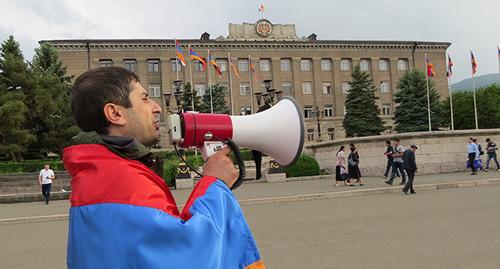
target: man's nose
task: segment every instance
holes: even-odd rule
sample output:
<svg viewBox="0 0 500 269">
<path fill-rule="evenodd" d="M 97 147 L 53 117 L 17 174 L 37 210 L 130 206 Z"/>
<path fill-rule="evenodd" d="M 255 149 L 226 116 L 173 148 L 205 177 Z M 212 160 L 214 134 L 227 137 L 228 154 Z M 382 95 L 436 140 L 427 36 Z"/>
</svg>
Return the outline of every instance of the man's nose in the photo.
<svg viewBox="0 0 500 269">
<path fill-rule="evenodd" d="M 152 104 L 153 102 L 152 111 L 154 113 L 161 113 L 162 111 L 161 107 L 157 102 L 153 101 Z"/>
</svg>

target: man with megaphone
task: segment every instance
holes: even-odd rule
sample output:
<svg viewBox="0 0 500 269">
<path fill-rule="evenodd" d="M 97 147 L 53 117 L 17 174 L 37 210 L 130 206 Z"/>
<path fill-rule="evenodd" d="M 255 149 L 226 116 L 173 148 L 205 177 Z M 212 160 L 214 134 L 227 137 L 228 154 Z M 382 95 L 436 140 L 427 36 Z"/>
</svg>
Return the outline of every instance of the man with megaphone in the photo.
<svg viewBox="0 0 500 269">
<path fill-rule="evenodd" d="M 71 107 L 75 122 L 84 131 L 75 137 L 75 145 L 65 148 L 63 158 L 64 164 L 72 179 L 72 187 L 67 256 L 68 268 L 225 268 L 243 268 L 254 269 L 265 268 L 255 242 L 238 203 L 230 189 L 238 174 L 228 156 L 229 148 L 223 149 L 208 159 L 203 169 L 204 175 L 194 189 L 183 210 L 179 212 L 171 192 L 163 180 L 150 169 L 153 160 L 152 155 L 146 147 L 159 141 L 159 124 L 160 106 L 150 99 L 135 73 L 119 67 L 105 67 L 87 71 L 76 79 L 71 94 Z"/>
</svg>

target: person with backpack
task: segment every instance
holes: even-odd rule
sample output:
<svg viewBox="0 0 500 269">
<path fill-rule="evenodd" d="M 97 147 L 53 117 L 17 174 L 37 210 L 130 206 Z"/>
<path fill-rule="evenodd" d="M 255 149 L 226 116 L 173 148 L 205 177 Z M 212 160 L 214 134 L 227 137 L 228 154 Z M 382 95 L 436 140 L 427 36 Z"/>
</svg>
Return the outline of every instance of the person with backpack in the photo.
<svg viewBox="0 0 500 269">
<path fill-rule="evenodd" d="M 492 139 L 488 138 L 486 140 L 487 145 L 486 148 L 487 156 L 486 167 L 483 171 L 488 172 L 490 161 L 493 159 L 497 167 L 497 171 L 500 171 L 500 166 L 498 161 L 497 158 L 496 152 L 497 148 L 497 144 L 490 140 Z"/>
</svg>

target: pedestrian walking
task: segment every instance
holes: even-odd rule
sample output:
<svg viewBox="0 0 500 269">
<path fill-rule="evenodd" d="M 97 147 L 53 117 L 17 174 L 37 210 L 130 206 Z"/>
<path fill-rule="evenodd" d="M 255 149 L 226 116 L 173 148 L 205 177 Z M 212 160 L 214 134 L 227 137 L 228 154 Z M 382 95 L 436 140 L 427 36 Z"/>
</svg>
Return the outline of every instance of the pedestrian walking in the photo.
<svg viewBox="0 0 500 269">
<path fill-rule="evenodd" d="M 387 158 L 387 162 L 386 169 L 382 178 L 387 178 L 389 174 L 393 169 L 394 171 L 394 156 L 393 158 L 394 149 L 391 144 L 391 142 L 392 141 L 388 140 L 386 142 L 386 150 L 384 153 L 384 154 Z M 399 176 L 399 172 L 400 171 L 396 170 L 397 176 Z"/>
<path fill-rule="evenodd" d="M 403 159 L 404 149 L 402 145 L 400 145 L 400 140 L 396 138 L 395 140 L 394 138 L 394 149 L 393 158 L 394 156 L 393 165 L 393 170 L 391 176 L 389 180 L 388 180 L 384 182 L 392 186 L 393 182 L 393 181 L 397 174 L 396 170 L 397 171 L 401 174 L 402 180 L 400 184 L 400 185 L 404 185 L 406 182 L 406 178 L 405 173 L 403 167 L 404 161 Z"/>
<path fill-rule="evenodd" d="M 417 167 L 415 155 L 415 151 L 419 148 L 414 144 L 412 144 L 409 149 L 405 150 L 403 156 L 404 164 L 404 168 L 408 176 L 408 180 L 406 181 L 405 185 L 402 190 L 407 195 L 409 190 L 411 194 L 416 194 L 416 193 L 413 187 L 414 180 L 415 174 L 417 171 Z"/>
<path fill-rule="evenodd" d="M 474 140 L 476 139 L 470 138 L 469 137 L 468 147 L 467 145 L 468 161 L 468 165 L 471 169 L 472 172 L 471 175 L 476 175 L 477 173 L 477 171 L 474 163 L 477 157 L 478 159 L 479 157 L 479 151 L 476 143 L 474 143 Z"/>
<path fill-rule="evenodd" d="M 500 171 L 500 166 L 498 161 L 497 158 L 496 152 L 497 148 L 497 144 L 493 142 L 490 138 L 487 138 L 486 141 L 487 144 L 486 149 L 487 157 L 486 166 L 484 170 L 486 172 L 488 172 L 490 161 L 493 159 L 497 167 L 497 171 Z"/>
<path fill-rule="evenodd" d="M 349 177 L 346 167 L 346 159 L 344 150 L 346 146 L 342 145 L 337 152 L 336 157 L 336 181 L 335 185 L 336 187 L 340 186 L 340 182 L 344 182 L 344 185 L 353 185 L 351 184 L 346 182 Z"/>
<path fill-rule="evenodd" d="M 55 176 L 54 171 L 50 169 L 50 165 L 49 164 L 45 164 L 44 169 L 41 170 L 39 174 L 39 184 L 41 185 L 42 189 L 42 194 L 45 199 L 45 203 L 46 205 L 49 203 L 50 199 L 50 194 L 51 190 L 52 182 L 55 178 Z"/>
<path fill-rule="evenodd" d="M 355 183 L 359 183 L 360 186 L 363 186 L 364 184 L 362 181 L 362 176 L 359 167 L 359 155 L 357 150 L 354 144 L 350 143 L 350 150 L 351 152 L 348 157 L 348 172 L 349 176 L 348 183 L 351 184 L 351 179 L 356 179 Z"/>
</svg>

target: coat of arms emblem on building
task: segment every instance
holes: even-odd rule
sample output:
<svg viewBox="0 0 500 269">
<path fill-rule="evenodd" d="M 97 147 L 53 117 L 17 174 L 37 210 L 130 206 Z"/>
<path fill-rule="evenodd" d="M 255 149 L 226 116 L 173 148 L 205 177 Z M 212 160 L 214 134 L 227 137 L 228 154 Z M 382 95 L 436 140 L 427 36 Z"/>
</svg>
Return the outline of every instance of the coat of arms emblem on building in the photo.
<svg viewBox="0 0 500 269">
<path fill-rule="evenodd" d="M 269 21 L 265 19 L 261 19 L 256 22 L 255 27 L 257 34 L 262 37 L 266 37 L 270 35 L 272 33 L 273 27 L 270 21 Z"/>
</svg>

